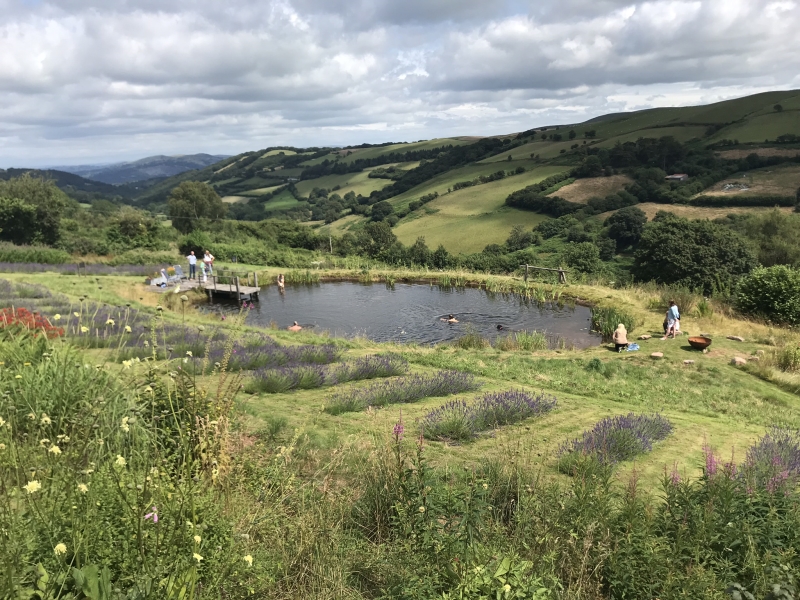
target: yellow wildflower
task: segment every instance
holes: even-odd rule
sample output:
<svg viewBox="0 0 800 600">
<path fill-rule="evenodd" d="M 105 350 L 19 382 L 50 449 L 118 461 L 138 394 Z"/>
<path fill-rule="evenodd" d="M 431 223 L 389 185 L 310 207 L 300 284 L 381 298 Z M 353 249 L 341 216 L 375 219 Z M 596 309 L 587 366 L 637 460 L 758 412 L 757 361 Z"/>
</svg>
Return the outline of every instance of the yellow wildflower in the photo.
<svg viewBox="0 0 800 600">
<path fill-rule="evenodd" d="M 200 544 L 201 542 L 201 536 L 197 535 L 193 536 L 193 539 L 196 544 Z"/>
<path fill-rule="evenodd" d="M 0 427 L 4 426 L 6 422 L 1 416 L 0 419 Z"/>
<path fill-rule="evenodd" d="M 123 417 L 121 422 L 120 429 L 127 433 L 130 430 L 128 422 L 129 422 L 129 417 L 125 416 L 127 417 Z"/>
<path fill-rule="evenodd" d="M 41 483 L 37 480 L 33 480 L 27 483 L 23 488 L 29 494 L 33 494 L 41 489 Z"/>
<path fill-rule="evenodd" d="M 49 425 L 51 424 L 51 420 L 47 414 L 43 412 L 40 421 L 42 425 Z"/>
<path fill-rule="evenodd" d="M 52 445 L 48 450 L 48 452 L 54 454 L 54 455 L 58 455 L 62 453 L 60 448 L 56 445 Z"/>
<path fill-rule="evenodd" d="M 63 543 L 59 543 L 55 546 L 54 551 L 57 557 L 58 556 L 65 554 L 67 551 L 66 545 Z"/>
<path fill-rule="evenodd" d="M 60 314 L 56 314 L 53 316 L 53 320 L 57 321 L 61 319 L 61 315 Z"/>
<path fill-rule="evenodd" d="M 29 362 L 24 362 L 23 366 L 31 366 L 31 363 Z"/>
<path fill-rule="evenodd" d="M 187 351 L 186 354 L 188 357 L 192 357 L 193 355 L 192 351 Z"/>
<path fill-rule="evenodd" d="M 82 484 L 78 484 L 77 488 L 80 493 L 84 494 L 88 492 L 88 487 L 86 484 L 80 483 Z"/>
<path fill-rule="evenodd" d="M 22 377 L 21 375 L 17 375 L 16 374 L 15 379 L 21 379 Z"/>
<path fill-rule="evenodd" d="M 488 489 L 488 484 L 486 483 L 484 483 L 482 487 L 483 487 L 484 490 Z"/>
<path fill-rule="evenodd" d="M 425 507 L 420 505 L 419 510 L 420 513 L 424 513 L 425 511 Z"/>
<path fill-rule="evenodd" d="M 89 331 L 88 327 L 84 326 L 81 326 L 80 331 L 83 333 L 87 333 Z"/>
<path fill-rule="evenodd" d="M 251 567 L 253 563 L 253 558 L 251 555 L 247 555 L 243 557 L 243 560 Z"/>
<path fill-rule="evenodd" d="M 2 451 L 6 449 L 6 445 L 4 443 L 0 443 L 0 451 Z"/>
<path fill-rule="evenodd" d="M 46 438 L 44 438 L 40 440 L 40 446 L 44 447 L 45 446 L 50 443 L 50 440 Z"/>
<path fill-rule="evenodd" d="M 26 416 L 31 420 L 36 420 L 36 417 L 35 413 L 30 413 Z"/>
<path fill-rule="evenodd" d="M 79 316 L 81 315 L 77 312 L 73 312 L 73 315 L 77 318 L 81 317 Z"/>
<path fill-rule="evenodd" d="M 128 325 L 126 325 L 124 329 L 126 333 L 131 333 L 132 330 L 130 326 Z"/>
<path fill-rule="evenodd" d="M 115 321 L 113 319 L 109 318 L 106 322 L 106 325 L 111 325 L 111 326 L 115 325 Z"/>
<path fill-rule="evenodd" d="M 115 466 L 125 467 L 127 463 L 125 458 L 121 455 L 117 455 L 117 457 L 115 461 Z"/>
<path fill-rule="evenodd" d="M 193 553 L 193 557 L 199 564 L 203 559 L 203 558 L 200 554 L 196 553 Z"/>
</svg>

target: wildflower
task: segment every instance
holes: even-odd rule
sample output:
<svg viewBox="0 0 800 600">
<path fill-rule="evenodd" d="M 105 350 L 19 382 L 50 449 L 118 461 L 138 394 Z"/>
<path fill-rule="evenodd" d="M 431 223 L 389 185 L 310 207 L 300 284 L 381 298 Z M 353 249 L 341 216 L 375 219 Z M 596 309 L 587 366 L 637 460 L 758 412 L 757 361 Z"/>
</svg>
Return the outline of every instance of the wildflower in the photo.
<svg viewBox="0 0 800 600">
<path fill-rule="evenodd" d="M 115 461 L 115 465 L 121 467 L 125 467 L 127 463 L 125 458 L 121 455 L 117 455 L 117 457 Z"/>
<path fill-rule="evenodd" d="M 84 326 L 81 326 L 80 331 L 83 333 L 87 333 L 89 331 L 88 327 Z"/>
<path fill-rule="evenodd" d="M 149 513 L 144 516 L 144 520 L 152 520 L 153 524 L 158 523 L 158 519 L 157 508 L 153 506 L 150 513 Z"/>
<path fill-rule="evenodd" d="M 53 454 L 56 455 L 60 455 L 62 452 L 60 448 L 56 445 L 52 445 L 48 450 L 48 452 Z"/>
<path fill-rule="evenodd" d="M 44 447 L 51 442 L 50 441 L 50 440 L 46 438 L 44 438 L 39 441 L 40 446 Z"/>
<path fill-rule="evenodd" d="M 194 356 L 193 355 L 192 351 L 187 351 L 186 354 L 186 356 L 190 357 Z"/>
<path fill-rule="evenodd" d="M 488 484 L 486 483 L 485 482 L 482 486 L 484 490 L 488 489 Z"/>
<path fill-rule="evenodd" d="M 199 564 L 203 559 L 203 558 L 200 554 L 196 553 L 193 553 L 193 557 L 198 563 Z"/>
<path fill-rule="evenodd" d="M 42 425 L 50 425 L 52 421 L 46 413 L 42 413 L 42 415 L 40 421 Z"/>
<path fill-rule="evenodd" d="M 23 488 L 29 494 L 33 494 L 41 489 L 41 483 L 37 480 L 33 480 L 27 483 Z"/>
<path fill-rule="evenodd" d="M 30 413 L 26 416 L 31 420 L 36 420 L 36 417 L 35 413 Z"/>
<path fill-rule="evenodd" d="M 153 392 L 153 388 L 152 390 L 151 386 L 147 386 L 144 390 L 146 392 Z"/>
<path fill-rule="evenodd" d="M 124 360 L 122 363 L 124 369 L 130 369 L 132 364 L 132 361 L 130 360 Z"/>
<path fill-rule="evenodd" d="M 98 438 L 97 440 L 97 444 L 100 446 L 103 446 L 104 444 L 104 440 L 102 438 Z"/>
<path fill-rule="evenodd" d="M 131 327 L 128 325 L 126 325 L 124 329 L 125 332 L 127 333 L 131 333 L 132 331 Z"/>
<path fill-rule="evenodd" d="M 73 315 L 77 318 L 81 317 L 79 316 L 81 315 L 77 312 L 73 312 Z"/>
<path fill-rule="evenodd" d="M 1 416 L 0 418 L 0 427 L 4 426 L 6 423 L 6 422 Z"/>
<path fill-rule="evenodd" d="M 193 539 L 196 544 L 200 544 L 201 542 L 201 536 L 197 535 L 193 536 Z"/>
<path fill-rule="evenodd" d="M 425 507 L 420 505 L 419 510 L 420 513 L 424 513 L 425 511 Z"/>
<path fill-rule="evenodd" d="M 243 559 L 248 565 L 248 566 L 252 567 L 253 561 L 253 557 L 250 555 L 245 555 L 243 558 Z"/>
<path fill-rule="evenodd" d="M 109 318 L 106 322 L 105 324 L 107 325 L 111 325 L 111 326 L 115 325 L 115 321 L 113 319 Z"/>
<path fill-rule="evenodd" d="M 21 375 L 17 375 L 16 374 L 15 379 L 21 379 L 22 377 Z"/>
<path fill-rule="evenodd" d="M 58 556 L 65 554 L 67 550 L 66 545 L 63 543 L 58 543 L 54 548 L 54 553 Z"/>
<path fill-rule="evenodd" d="M 143 343 L 144 347 L 149 347 L 149 341 L 145 340 Z"/>
<path fill-rule="evenodd" d="M 128 418 L 127 416 L 122 418 L 120 428 L 121 429 L 125 432 L 129 432 L 130 428 L 128 423 L 129 421 L 129 416 Z"/>
<path fill-rule="evenodd" d="M 24 361 L 23 366 L 31 366 L 31 363 L 29 362 L 25 362 Z"/>
<path fill-rule="evenodd" d="M 53 316 L 53 320 L 56 321 L 60 320 L 61 319 L 61 315 L 60 314 L 56 314 Z"/>
<path fill-rule="evenodd" d="M 82 484 L 78 484 L 77 488 L 80 493 L 84 494 L 88 492 L 88 487 L 86 484 L 80 483 Z"/>
<path fill-rule="evenodd" d="M 507 594 L 511 591 L 511 587 L 509 584 L 505 584 L 503 588 L 504 592 Z"/>
<path fill-rule="evenodd" d="M 205 328 L 203 325 L 199 325 L 198 328 L 198 330 L 202 332 L 203 330 L 204 332 Z"/>
<path fill-rule="evenodd" d="M 403 439 L 404 430 L 404 426 L 402 420 L 402 411 L 400 414 L 400 419 L 393 428 L 393 435 L 397 443 Z"/>
</svg>

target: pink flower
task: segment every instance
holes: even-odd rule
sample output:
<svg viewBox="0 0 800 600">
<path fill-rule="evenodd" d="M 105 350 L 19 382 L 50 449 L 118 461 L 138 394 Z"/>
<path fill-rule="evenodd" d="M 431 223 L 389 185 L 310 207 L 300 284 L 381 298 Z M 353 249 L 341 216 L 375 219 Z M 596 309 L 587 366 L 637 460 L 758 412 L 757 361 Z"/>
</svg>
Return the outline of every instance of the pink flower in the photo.
<svg viewBox="0 0 800 600">
<path fill-rule="evenodd" d="M 158 518 L 157 509 L 154 505 L 152 508 L 152 512 L 149 513 L 144 516 L 144 519 L 147 520 L 152 519 L 153 523 L 158 523 Z"/>
<path fill-rule="evenodd" d="M 393 435 L 397 443 L 402 440 L 404 433 L 404 426 L 402 420 L 402 410 L 400 413 L 400 419 L 393 428 Z"/>
<path fill-rule="evenodd" d="M 708 477 L 714 476 L 717 472 L 719 463 L 716 457 L 714 456 L 713 451 L 707 444 L 703 448 L 705 454 L 706 464 L 705 472 Z"/>
</svg>

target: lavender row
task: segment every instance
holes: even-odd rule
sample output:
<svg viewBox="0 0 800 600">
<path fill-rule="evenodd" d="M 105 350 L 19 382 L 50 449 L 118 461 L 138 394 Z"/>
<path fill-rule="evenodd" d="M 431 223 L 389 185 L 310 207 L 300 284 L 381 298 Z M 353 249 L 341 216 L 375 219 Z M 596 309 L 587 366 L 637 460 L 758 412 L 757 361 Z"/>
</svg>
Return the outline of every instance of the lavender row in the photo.
<svg viewBox="0 0 800 600">
<path fill-rule="evenodd" d="M 564 471 L 570 472 L 576 458 L 590 456 L 603 465 L 611 466 L 619 462 L 632 459 L 636 456 L 650 451 L 654 442 L 664 440 L 673 430 L 672 423 L 660 414 L 640 415 L 630 413 L 624 416 L 608 417 L 600 421 L 590 430 L 584 431 L 581 437 L 563 445 L 559 453 L 561 457 L 560 468 Z"/>
<path fill-rule="evenodd" d="M 761 439 L 748 450 L 744 464 L 740 468 L 740 475 L 746 482 L 749 489 L 756 488 L 764 488 L 772 494 L 779 489 L 791 489 L 800 484 L 800 431 L 777 427 L 773 427 Z M 708 475 L 714 475 L 709 472 L 708 463 L 706 470 Z"/>
<path fill-rule="evenodd" d="M 378 383 L 366 387 L 342 391 L 334 395 L 325 409 L 329 414 L 338 414 L 362 410 L 372 406 L 382 406 L 399 403 L 411 403 L 426 397 L 439 397 L 474 390 L 481 386 L 472 375 L 456 371 L 441 370 L 431 375 L 415 375 Z"/>
<path fill-rule="evenodd" d="M 397 376 L 408 372 L 408 362 L 399 356 L 385 355 L 383 356 L 368 356 L 334 367 L 325 367 L 318 365 L 296 365 L 270 369 L 261 369 L 255 372 L 252 378 L 245 385 L 245 391 L 249 393 L 278 393 L 298 389 L 310 389 L 352 381 Z"/>
<path fill-rule="evenodd" d="M 472 439 L 482 432 L 522 421 L 529 418 L 542 415 L 554 409 L 557 403 L 557 398 L 543 394 L 537 395 L 520 390 L 488 393 L 470 405 L 464 400 L 450 401 L 428 413 L 422 420 L 421 429 L 424 436 L 430 439 L 439 439 L 465 441 Z"/>
</svg>

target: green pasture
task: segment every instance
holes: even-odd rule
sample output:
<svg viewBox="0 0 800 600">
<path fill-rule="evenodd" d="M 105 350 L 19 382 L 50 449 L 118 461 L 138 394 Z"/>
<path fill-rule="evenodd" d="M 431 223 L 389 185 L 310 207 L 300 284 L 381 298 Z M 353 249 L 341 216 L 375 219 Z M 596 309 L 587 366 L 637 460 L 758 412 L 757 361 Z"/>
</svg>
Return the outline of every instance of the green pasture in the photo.
<svg viewBox="0 0 800 600">
<path fill-rule="evenodd" d="M 321 188 L 329 190 L 337 186 L 340 188 L 335 191 L 341 196 L 351 191 L 358 195 L 368 196 L 372 191 L 382 189 L 393 182 L 391 180 L 379 178 L 368 178 L 371 169 L 356 173 L 349 173 L 341 175 L 330 175 L 314 179 L 297 182 L 296 187 L 299 193 L 304 196 L 308 196 L 314 188 Z"/>
<path fill-rule="evenodd" d="M 619 473 L 622 480 L 635 468 L 644 484 L 655 488 L 666 470 L 676 465 L 681 473 L 698 474 L 704 445 L 712 445 L 725 459 L 732 455 L 741 462 L 745 448 L 774 422 L 800 427 L 800 398 L 728 364 L 733 356 L 751 357 L 759 350 L 769 351 L 770 331 L 764 326 L 732 320 L 722 316 L 700 317 L 687 311 L 682 321 L 685 332 L 710 332 L 714 341 L 708 355 L 690 349 L 685 338 L 663 341 L 658 337 L 663 310 L 653 304 L 653 293 L 639 289 L 612 290 L 606 287 L 558 286 L 563 294 L 609 303 L 633 312 L 641 324 L 630 335 L 651 334 L 654 338 L 640 342 L 640 352 L 617 354 L 604 345 L 586 349 L 530 352 L 493 349 L 464 350 L 451 345 L 424 347 L 414 345 L 378 344 L 365 339 L 337 340 L 345 351 L 342 361 L 365 355 L 387 352 L 400 354 L 409 361 L 413 373 L 431 373 L 438 369 L 454 369 L 474 374 L 483 385 L 479 391 L 454 396 L 470 401 L 484 392 L 522 389 L 556 396 L 558 408 L 547 416 L 498 429 L 467 444 L 427 443 L 429 457 L 437 464 L 476 464 L 486 457 L 520 456 L 556 478 L 555 458 L 561 444 L 575 437 L 603 417 L 631 412 L 661 412 L 676 426 L 673 435 L 633 463 L 623 465 Z M 277 419 L 286 418 L 288 431 L 301 430 L 313 450 L 324 454 L 346 445 L 367 445 L 388 435 L 401 414 L 409 435 L 416 435 L 418 418 L 452 398 L 428 398 L 416 403 L 332 416 L 323 411 L 332 393 L 372 384 L 361 382 L 334 387 L 277 394 L 239 395 L 238 400 L 246 430 L 259 431 Z M 55 292 L 67 294 L 77 308 L 79 298 L 114 305 L 129 303 L 140 309 L 162 304 L 167 319 L 182 320 L 181 304 L 148 289 L 137 278 L 105 276 L 99 279 L 42 273 L 2 275 L 6 279 L 45 285 Z M 282 344 L 331 342 L 324 334 L 271 330 L 269 334 Z M 186 317 L 192 323 L 228 328 L 216 315 L 200 313 L 189 307 Z M 730 333 L 746 336 L 745 343 L 724 339 Z M 649 358 L 653 351 L 664 352 L 663 360 Z M 263 281 L 271 280 L 274 272 L 262 272 Z M 92 351 L 102 361 L 108 351 Z M 291 286 L 285 299 L 291 302 Z"/>
<path fill-rule="evenodd" d="M 742 143 L 762 143 L 766 140 L 774 140 L 779 136 L 787 133 L 800 134 L 800 109 L 786 110 L 779 113 L 773 110 L 752 117 L 743 122 L 730 125 L 721 130 L 708 140 L 714 142 L 723 139 L 735 139 Z"/>
<path fill-rule="evenodd" d="M 284 154 L 283 155 L 289 156 L 296 155 L 298 152 L 291 150 L 282 150 L 274 149 L 262 154 L 262 158 Z"/>
<path fill-rule="evenodd" d="M 264 207 L 266 211 L 283 210 L 297 207 L 304 204 L 297 200 L 288 190 L 284 190 L 283 192 L 264 203 Z"/>
<path fill-rule="evenodd" d="M 720 182 L 702 192 L 702 194 L 720 196 L 743 197 L 750 195 L 762 196 L 766 195 L 785 196 L 794 196 L 800 187 L 800 165 L 794 164 L 785 164 L 739 173 L 730 178 Z M 750 189 L 738 191 L 727 191 L 722 189 L 728 184 L 740 184 L 745 185 Z"/>
<path fill-rule="evenodd" d="M 256 197 L 264 195 L 269 193 L 281 187 L 280 185 L 273 185 L 275 186 L 264 187 L 246 191 L 241 193 L 242 196 L 252 197 Z"/>
</svg>

